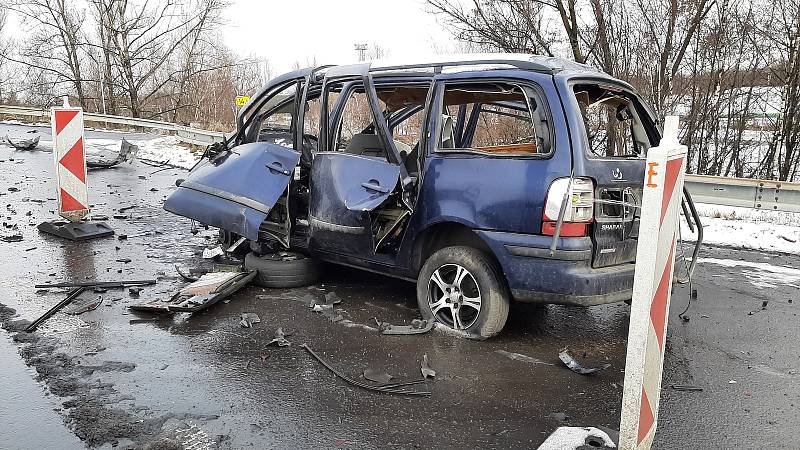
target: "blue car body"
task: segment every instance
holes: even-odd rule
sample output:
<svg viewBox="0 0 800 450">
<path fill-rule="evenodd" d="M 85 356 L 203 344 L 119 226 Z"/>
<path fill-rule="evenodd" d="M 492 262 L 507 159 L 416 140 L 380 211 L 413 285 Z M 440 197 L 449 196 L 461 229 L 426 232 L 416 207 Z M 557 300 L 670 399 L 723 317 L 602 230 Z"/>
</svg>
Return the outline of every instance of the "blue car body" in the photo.
<svg viewBox="0 0 800 450">
<path fill-rule="evenodd" d="M 236 135 L 217 153 L 200 163 L 166 201 L 164 209 L 240 235 L 253 242 L 273 241 L 328 261 L 415 281 L 425 259 L 435 250 L 450 245 L 468 245 L 485 251 L 499 264 L 512 297 L 519 301 L 584 305 L 600 304 L 631 299 L 638 221 L 636 210 L 644 174 L 644 158 L 605 158 L 589 154 L 583 115 L 573 90 L 577 83 L 620 92 L 635 102 L 653 145 L 659 139 L 655 116 L 629 85 L 589 67 L 553 58 L 499 56 L 497 60 L 471 59 L 399 66 L 359 65 L 297 71 L 278 77 L 261 90 L 240 116 Z M 294 141 L 292 151 L 265 139 L 248 142 L 248 123 L 278 89 L 295 84 L 294 97 L 286 96 L 284 110 L 292 109 L 303 124 L 304 102 L 318 89 L 323 90 L 340 78 L 360 85 L 372 106 L 376 105 L 375 87 L 420 83 L 428 86 L 418 154 L 412 164 L 397 160 L 399 143 L 392 142 L 391 119 L 383 132 L 373 124 L 377 142 L 387 149 L 388 158 L 380 158 L 346 153 L 333 146 L 334 121 L 344 106 L 338 103 L 323 107 L 319 136 L 306 136 L 304 127 L 290 126 L 284 136 Z M 440 113 L 429 113 L 442 98 L 447 83 L 518 83 L 536 91 L 549 132 L 550 153 L 521 157 L 436 152 L 444 119 Z M 595 205 L 594 216 L 582 236 L 555 236 L 542 230 L 548 190 L 557 179 L 578 177 L 591 181 L 594 198 L 634 206 L 634 212 L 607 211 L 603 204 Z M 388 202 L 393 204 L 391 217 L 377 217 Z M 449 66 L 462 67 L 452 72 L 440 69 Z M 463 119 L 456 127 L 467 127 Z M 272 212 L 280 204 L 281 214 Z"/>
</svg>

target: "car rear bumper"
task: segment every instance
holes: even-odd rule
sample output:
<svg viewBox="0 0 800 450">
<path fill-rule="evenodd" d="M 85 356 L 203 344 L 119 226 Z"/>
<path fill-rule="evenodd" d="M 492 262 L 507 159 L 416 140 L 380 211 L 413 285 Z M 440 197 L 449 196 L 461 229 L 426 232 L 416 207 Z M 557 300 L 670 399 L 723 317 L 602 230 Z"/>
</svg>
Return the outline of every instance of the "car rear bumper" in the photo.
<svg viewBox="0 0 800 450">
<path fill-rule="evenodd" d="M 547 303 L 588 306 L 629 300 L 632 295 L 634 264 L 630 263 L 596 269 L 591 267 L 592 242 L 589 237 L 571 238 L 560 238 L 554 254 L 550 256 L 551 237 L 546 236 L 486 231 L 477 231 L 493 251 L 502 268 L 514 299 L 522 302 Z"/>
</svg>

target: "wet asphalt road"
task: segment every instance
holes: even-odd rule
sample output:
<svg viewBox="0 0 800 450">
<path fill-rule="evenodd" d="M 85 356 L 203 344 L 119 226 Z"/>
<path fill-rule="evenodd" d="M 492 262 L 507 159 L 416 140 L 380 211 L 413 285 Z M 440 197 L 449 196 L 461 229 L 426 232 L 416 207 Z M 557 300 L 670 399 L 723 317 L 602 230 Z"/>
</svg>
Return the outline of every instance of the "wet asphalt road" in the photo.
<svg viewBox="0 0 800 450">
<path fill-rule="evenodd" d="M 321 284 L 303 289 L 271 290 L 249 287 L 203 313 L 165 317 L 153 322 L 130 324 L 131 319 L 153 317 L 129 312 L 126 307 L 141 300 L 168 296 L 185 283 L 177 278 L 173 264 L 190 266 L 202 263 L 199 253 L 217 240 L 214 229 L 192 234 L 190 222 L 162 211 L 161 203 L 184 170 L 160 171 L 140 163 L 89 174 L 93 214 L 114 215 L 119 208 L 135 205 L 126 218 L 106 221 L 119 234 L 158 233 L 121 240 L 112 237 L 77 244 L 37 233 L 35 224 L 55 218 L 54 186 L 49 178 L 53 156 L 43 152 L 16 152 L 0 146 L 0 196 L 4 227 L 17 225 L 25 238 L 21 242 L 1 243 L 4 275 L 0 280 L 0 303 L 17 312 L 0 309 L 4 332 L 15 337 L 20 355 L 37 373 L 68 428 L 90 446 L 168 448 L 176 441 L 206 448 L 535 448 L 559 425 L 592 425 L 618 429 L 629 310 L 624 304 L 590 308 L 517 306 L 500 337 L 477 343 L 437 330 L 422 336 L 382 336 L 375 329 L 375 319 L 401 325 L 417 317 L 414 285 L 352 269 L 327 267 Z M 661 411 L 655 448 L 797 448 L 800 354 L 796 299 L 800 280 L 774 275 L 768 265 L 728 266 L 712 262 L 701 265 L 695 284 L 700 298 L 690 306 L 688 323 L 676 317 L 688 300 L 688 287 L 678 287 L 673 295 Z M 144 289 L 137 300 L 122 289 L 85 293 L 82 298 L 103 297 L 99 309 L 76 316 L 57 314 L 31 335 L 14 332 L 67 295 L 62 290 L 36 291 L 32 285 L 47 281 L 158 278 L 158 284 Z M 437 374 L 430 400 L 367 392 L 335 378 L 300 347 L 303 342 L 347 375 L 358 379 L 365 368 L 381 369 L 401 381 L 420 378 L 419 363 L 425 353 Z M 800 257 L 706 248 L 702 256 L 716 261 L 728 259 L 800 268 Z M 611 363 L 610 369 L 588 377 L 576 375 L 561 365 L 556 354 L 564 347 L 589 364 Z M 342 299 L 339 312 L 352 323 L 347 326 L 311 312 L 307 304 L 333 291 Z M 290 333 L 291 348 L 267 347 L 278 326 Z M 256 312 L 263 321 L 248 329 L 238 326 L 241 312 Z M 675 383 L 701 385 L 703 392 L 678 392 L 668 387 Z M 35 448 L 20 434 L 17 441 L 0 443 L 1 448 Z M 539 363 L 511 359 L 497 351 L 513 352 L 537 358 Z M 31 383 L 27 380 L 5 379 L 3 383 Z"/>
</svg>

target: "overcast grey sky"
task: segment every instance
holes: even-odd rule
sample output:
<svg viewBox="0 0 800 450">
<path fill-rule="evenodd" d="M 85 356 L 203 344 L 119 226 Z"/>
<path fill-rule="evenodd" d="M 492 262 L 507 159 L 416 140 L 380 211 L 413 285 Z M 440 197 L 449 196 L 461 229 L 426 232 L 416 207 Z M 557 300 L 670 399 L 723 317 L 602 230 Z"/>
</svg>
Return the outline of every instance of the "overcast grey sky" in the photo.
<svg viewBox="0 0 800 450">
<path fill-rule="evenodd" d="M 228 23 L 222 30 L 226 45 L 242 56 L 254 55 L 268 58 L 276 75 L 291 70 L 293 63 L 298 60 L 303 67 L 315 57 L 317 63 L 344 63 L 356 61 L 355 43 L 378 44 L 389 52 L 390 57 L 422 56 L 454 49 L 451 35 L 439 24 L 434 16 L 425 12 L 425 2 L 421 0 L 349 0 L 327 1 L 295 0 L 266 1 L 252 0 L 234 0 L 225 15 Z"/>
</svg>

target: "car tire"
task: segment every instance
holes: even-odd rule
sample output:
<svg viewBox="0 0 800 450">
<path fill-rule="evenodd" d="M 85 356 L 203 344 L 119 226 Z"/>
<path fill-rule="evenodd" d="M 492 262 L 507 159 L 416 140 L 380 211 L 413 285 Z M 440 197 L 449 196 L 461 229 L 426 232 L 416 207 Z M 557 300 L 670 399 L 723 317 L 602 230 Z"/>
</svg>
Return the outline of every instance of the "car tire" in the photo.
<svg viewBox="0 0 800 450">
<path fill-rule="evenodd" d="M 315 258 L 307 256 L 301 253 L 280 251 L 260 256 L 254 253 L 248 253 L 245 258 L 244 265 L 245 269 L 258 270 L 254 281 L 256 285 L 269 288 L 291 288 L 308 286 L 315 283 L 319 278 L 319 263 Z"/>
<path fill-rule="evenodd" d="M 510 300 L 505 280 L 500 269 L 494 261 L 484 253 L 472 247 L 455 246 L 441 249 L 432 254 L 425 262 L 418 276 L 417 287 L 418 306 L 424 319 L 434 319 L 438 322 L 466 333 L 470 338 L 485 339 L 494 336 L 502 330 L 508 318 Z M 434 273 L 438 274 L 438 280 L 434 279 Z M 457 283 L 459 275 L 462 280 Z M 438 297 L 433 300 L 428 300 L 433 297 Z"/>
</svg>

